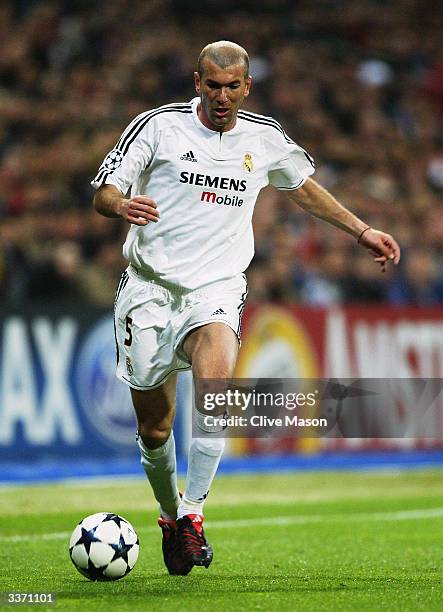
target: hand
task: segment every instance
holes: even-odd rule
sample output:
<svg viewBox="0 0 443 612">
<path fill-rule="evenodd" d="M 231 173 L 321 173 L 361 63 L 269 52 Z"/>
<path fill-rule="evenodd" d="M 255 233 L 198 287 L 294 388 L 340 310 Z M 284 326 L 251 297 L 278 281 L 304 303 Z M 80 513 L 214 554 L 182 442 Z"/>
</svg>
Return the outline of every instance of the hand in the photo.
<svg viewBox="0 0 443 612">
<path fill-rule="evenodd" d="M 386 266 L 388 261 L 393 261 L 393 263 L 397 265 L 400 260 L 400 248 L 398 244 L 392 236 L 383 232 L 370 228 L 369 228 L 360 236 L 359 243 L 368 249 L 371 254 L 375 256 L 373 260 L 380 264 L 382 272 L 386 272 Z"/>
<path fill-rule="evenodd" d="M 121 203 L 119 213 L 121 217 L 130 223 L 140 226 L 144 226 L 150 222 L 158 222 L 160 218 L 156 202 L 151 198 L 147 196 L 135 196 L 128 200 L 124 198 Z"/>
</svg>

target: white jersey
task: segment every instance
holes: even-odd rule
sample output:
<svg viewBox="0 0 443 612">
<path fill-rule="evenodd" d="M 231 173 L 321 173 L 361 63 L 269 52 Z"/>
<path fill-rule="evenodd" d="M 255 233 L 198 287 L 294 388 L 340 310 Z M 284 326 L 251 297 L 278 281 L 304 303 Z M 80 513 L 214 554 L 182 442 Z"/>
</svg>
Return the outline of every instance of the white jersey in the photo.
<svg viewBox="0 0 443 612">
<path fill-rule="evenodd" d="M 262 188 L 270 183 L 280 190 L 293 190 L 299 188 L 314 170 L 312 158 L 286 135 L 279 123 L 272 118 L 240 110 L 234 129 L 223 133 L 211 130 L 203 125 L 197 115 L 198 97 L 188 103 L 170 104 L 139 115 L 126 129 L 112 151 L 107 155 L 92 184 L 96 188 L 105 184 L 113 184 L 124 194 L 147 195 L 156 201 L 160 215 L 160 222 L 141 226 L 131 225 L 123 249 L 124 256 L 145 276 L 162 284 L 192 290 L 235 276 L 247 268 L 254 254 L 252 217 L 257 196 Z"/>
</svg>

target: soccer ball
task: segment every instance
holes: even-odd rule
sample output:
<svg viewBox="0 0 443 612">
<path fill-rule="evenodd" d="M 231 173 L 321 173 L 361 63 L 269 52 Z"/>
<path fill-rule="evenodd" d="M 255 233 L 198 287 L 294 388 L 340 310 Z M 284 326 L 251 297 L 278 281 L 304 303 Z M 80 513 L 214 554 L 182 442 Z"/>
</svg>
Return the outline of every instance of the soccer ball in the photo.
<svg viewBox="0 0 443 612">
<path fill-rule="evenodd" d="M 94 581 L 108 581 L 117 580 L 127 575 L 133 568 L 137 560 L 139 552 L 139 539 L 132 525 L 122 517 L 113 513 L 101 512 L 86 517 L 76 526 L 70 539 L 69 548 L 70 557 L 77 570 L 88 579 Z"/>
</svg>

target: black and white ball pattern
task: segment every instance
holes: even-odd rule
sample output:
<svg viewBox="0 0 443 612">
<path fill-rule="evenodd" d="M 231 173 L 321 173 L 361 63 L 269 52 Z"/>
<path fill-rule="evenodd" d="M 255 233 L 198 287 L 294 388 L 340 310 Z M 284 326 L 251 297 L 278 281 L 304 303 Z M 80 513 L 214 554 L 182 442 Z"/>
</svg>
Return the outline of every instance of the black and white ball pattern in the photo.
<svg viewBox="0 0 443 612">
<path fill-rule="evenodd" d="M 113 149 L 106 157 L 103 163 L 107 170 L 112 171 L 116 170 L 121 164 L 123 159 L 123 153 L 117 149 Z"/>
<path fill-rule="evenodd" d="M 117 580 L 127 575 L 133 568 L 137 560 L 139 552 L 139 539 L 132 525 L 122 517 L 113 513 L 101 512 L 86 517 L 77 525 L 72 534 L 69 545 L 69 551 L 72 562 L 81 574 L 92 581 L 106 581 Z"/>
</svg>

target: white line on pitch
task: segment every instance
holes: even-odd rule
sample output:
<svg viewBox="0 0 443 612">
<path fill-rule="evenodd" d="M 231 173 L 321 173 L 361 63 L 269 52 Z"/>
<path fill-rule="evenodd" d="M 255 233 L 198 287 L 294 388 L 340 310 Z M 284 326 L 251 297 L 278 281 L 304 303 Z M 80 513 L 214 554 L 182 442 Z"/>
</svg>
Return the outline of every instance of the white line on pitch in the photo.
<svg viewBox="0 0 443 612">
<path fill-rule="evenodd" d="M 211 529 L 223 529 L 244 527 L 269 526 L 286 526 L 290 525 L 328 522 L 391 521 L 401 521 L 443 517 L 443 507 L 438 508 L 374 513 L 364 513 L 336 515 L 310 515 L 265 517 L 261 518 L 209 521 L 204 525 Z M 14 543 L 44 540 L 55 540 L 68 539 L 72 532 L 65 531 L 39 534 L 0 536 L 0 542 L 10 542 Z M 152 526 L 145 526 L 137 528 L 137 532 L 156 532 L 159 528 Z"/>
<path fill-rule="evenodd" d="M 380 513 L 360 513 L 349 515 L 345 514 L 341 515 L 281 516 L 250 519 L 237 519 L 212 522 L 207 522 L 207 527 L 223 529 L 225 528 L 250 527 L 267 525 L 274 526 L 285 526 L 293 524 L 299 524 L 356 521 L 392 521 L 415 520 L 425 518 L 443 517 L 443 508 L 435 508 L 433 509 L 422 509 Z"/>
</svg>

